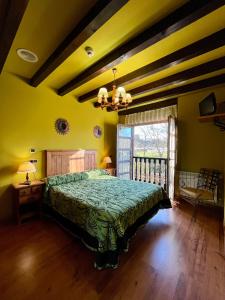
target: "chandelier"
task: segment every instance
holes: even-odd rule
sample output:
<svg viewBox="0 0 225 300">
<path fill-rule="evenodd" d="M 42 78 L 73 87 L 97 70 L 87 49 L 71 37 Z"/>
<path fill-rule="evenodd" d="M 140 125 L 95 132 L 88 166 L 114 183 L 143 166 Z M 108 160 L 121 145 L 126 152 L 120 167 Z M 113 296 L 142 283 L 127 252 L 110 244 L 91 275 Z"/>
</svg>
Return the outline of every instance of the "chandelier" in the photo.
<svg viewBox="0 0 225 300">
<path fill-rule="evenodd" d="M 118 69 L 114 68 L 112 70 L 114 78 L 113 83 L 112 96 L 113 97 L 109 99 L 109 97 L 107 89 L 104 87 L 100 88 L 98 94 L 98 100 L 97 100 L 100 105 L 101 108 L 109 107 L 114 111 L 118 110 L 120 108 L 127 108 L 130 102 L 131 104 L 132 100 L 131 94 L 127 93 L 126 92 L 124 87 L 118 87 L 117 89 L 115 82 L 115 77 L 117 70 Z"/>
</svg>

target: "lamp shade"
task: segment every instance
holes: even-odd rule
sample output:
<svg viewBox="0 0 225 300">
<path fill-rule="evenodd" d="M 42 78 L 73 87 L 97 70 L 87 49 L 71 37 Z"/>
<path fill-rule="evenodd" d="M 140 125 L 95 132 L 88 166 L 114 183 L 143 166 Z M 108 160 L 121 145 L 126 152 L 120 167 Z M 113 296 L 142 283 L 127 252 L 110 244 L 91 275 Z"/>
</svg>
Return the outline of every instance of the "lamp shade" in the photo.
<svg viewBox="0 0 225 300">
<path fill-rule="evenodd" d="M 127 93 L 126 96 L 127 103 L 132 103 L 132 98 L 130 93 Z"/>
<path fill-rule="evenodd" d="M 29 173 L 36 172 L 36 168 L 35 167 L 33 163 L 32 165 L 32 163 L 28 161 L 29 162 L 24 162 L 20 164 L 18 169 L 17 172 L 18 173 Z"/>
<path fill-rule="evenodd" d="M 108 164 L 112 163 L 111 157 L 107 156 L 105 158 L 104 156 L 103 162 Z"/>
<path fill-rule="evenodd" d="M 98 96 L 102 96 L 101 97 L 103 96 L 107 98 L 108 97 L 108 93 L 106 88 L 102 87 L 104 88 L 100 88 L 99 91 Z"/>
<path fill-rule="evenodd" d="M 126 95 L 126 91 L 125 91 L 124 87 L 118 87 L 117 92 L 119 95 L 124 96 Z"/>
</svg>

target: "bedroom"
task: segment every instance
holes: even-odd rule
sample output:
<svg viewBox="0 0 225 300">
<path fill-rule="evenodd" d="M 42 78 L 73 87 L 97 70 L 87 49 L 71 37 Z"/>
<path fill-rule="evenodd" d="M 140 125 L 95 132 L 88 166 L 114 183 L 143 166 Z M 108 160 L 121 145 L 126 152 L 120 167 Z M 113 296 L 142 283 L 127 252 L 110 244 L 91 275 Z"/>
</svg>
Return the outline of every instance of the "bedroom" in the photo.
<svg viewBox="0 0 225 300">
<path fill-rule="evenodd" d="M 132 0 L 128 1 L 32 0 L 1 0 L 0 6 L 0 116 L 2 123 L 0 134 L 0 204 L 1 235 L 0 272 L 0 299 L 53 299 L 161 299 L 224 299 L 225 292 L 224 239 L 223 233 L 225 222 L 220 210 L 201 205 L 194 217 L 194 207 L 185 201 L 173 204 L 173 208 L 159 211 L 131 240 L 129 251 L 120 255 L 118 268 L 98 271 L 93 266 L 95 255 L 78 240 L 65 231 L 56 223 L 44 217 L 30 219 L 20 225 L 16 225 L 13 192 L 13 184 L 24 182 L 26 174 L 17 174 L 18 168 L 23 162 L 33 160 L 36 172 L 29 174 L 31 181 L 45 179 L 47 162 L 45 151 L 60 150 L 64 153 L 68 150 L 95 150 L 96 168 L 105 169 L 104 157 L 111 156 L 112 166 L 117 168 L 117 124 L 126 125 L 129 114 L 160 110 L 170 103 L 177 107 L 178 139 L 176 172 L 183 171 L 195 174 L 202 168 L 216 169 L 224 173 L 225 147 L 224 133 L 211 122 L 199 122 L 199 102 L 213 92 L 218 103 L 225 101 L 225 64 L 224 25 L 225 1 L 192 1 L 174 0 L 156 1 Z M 111 112 L 98 107 L 98 90 L 104 86 L 111 92 L 113 83 L 113 67 L 118 68 L 115 76 L 117 88 L 121 85 L 131 94 L 133 100 L 126 109 Z M 18 49 L 28 49 L 38 56 L 38 61 L 33 63 L 22 60 L 18 55 Z M 69 125 L 67 134 L 59 134 L 55 127 L 57 119 L 65 119 Z M 44 64 L 53 53 L 53 58 Z M 56 48 L 66 40 L 56 52 Z M 31 59 L 36 60 L 36 56 L 31 55 Z M 97 126 L 97 136 L 93 129 Z"/>
</svg>

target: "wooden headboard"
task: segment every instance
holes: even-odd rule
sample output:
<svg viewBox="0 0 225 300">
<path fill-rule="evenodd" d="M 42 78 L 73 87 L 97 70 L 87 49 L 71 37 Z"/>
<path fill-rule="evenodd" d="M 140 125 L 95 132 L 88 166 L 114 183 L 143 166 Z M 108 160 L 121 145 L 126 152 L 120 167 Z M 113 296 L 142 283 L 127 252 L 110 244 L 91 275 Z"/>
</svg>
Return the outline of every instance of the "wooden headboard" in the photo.
<svg viewBox="0 0 225 300">
<path fill-rule="evenodd" d="M 46 176 L 60 175 L 63 174 L 75 172 L 80 172 L 96 168 L 96 151 L 94 150 L 46 150 Z"/>
</svg>

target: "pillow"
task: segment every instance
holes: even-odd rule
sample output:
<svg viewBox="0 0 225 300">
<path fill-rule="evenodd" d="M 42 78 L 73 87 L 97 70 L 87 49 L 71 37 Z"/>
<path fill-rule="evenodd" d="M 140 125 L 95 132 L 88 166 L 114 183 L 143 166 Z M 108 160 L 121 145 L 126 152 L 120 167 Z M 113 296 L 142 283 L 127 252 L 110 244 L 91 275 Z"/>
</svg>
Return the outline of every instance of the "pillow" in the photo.
<svg viewBox="0 0 225 300">
<path fill-rule="evenodd" d="M 83 172 L 79 172 L 81 173 L 70 173 L 62 175 L 59 175 L 51 176 L 47 178 L 47 182 L 48 186 L 54 186 L 64 184 L 81 180 L 87 178 L 87 175 Z"/>
<path fill-rule="evenodd" d="M 69 173 L 62 175 L 48 176 L 50 177 L 45 178 L 46 185 L 45 186 L 44 200 L 46 204 L 49 204 L 49 194 L 48 196 L 49 189 L 51 186 L 55 186 L 68 183 L 77 181 L 85 179 L 89 178 L 88 177 L 88 175 L 83 172 L 78 173 L 78 172 L 76 173 Z"/>
<path fill-rule="evenodd" d="M 95 169 L 93 170 L 92 170 L 85 172 L 87 174 L 88 178 L 94 178 L 98 177 L 102 175 L 108 175 L 107 171 L 103 169 Z"/>
</svg>

